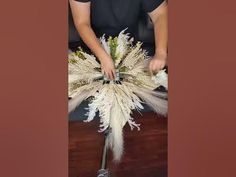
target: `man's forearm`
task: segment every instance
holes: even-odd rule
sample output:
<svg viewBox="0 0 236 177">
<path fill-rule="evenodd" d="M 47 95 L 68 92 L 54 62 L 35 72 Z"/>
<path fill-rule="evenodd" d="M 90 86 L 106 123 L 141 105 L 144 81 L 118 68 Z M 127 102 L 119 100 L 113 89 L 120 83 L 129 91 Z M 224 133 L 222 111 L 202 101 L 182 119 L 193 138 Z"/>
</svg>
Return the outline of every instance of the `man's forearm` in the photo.
<svg viewBox="0 0 236 177">
<path fill-rule="evenodd" d="M 81 25 L 76 25 L 76 27 L 79 33 L 81 38 L 82 38 L 85 43 L 90 49 L 98 58 L 101 62 L 104 58 L 105 60 L 108 56 L 108 55 L 102 47 L 94 32 L 90 26 L 86 24 L 79 24 Z"/>
<path fill-rule="evenodd" d="M 167 55 L 167 51 L 168 33 L 168 22 L 167 11 L 166 13 L 160 14 L 154 23 L 155 42 L 155 51 L 156 55 Z"/>
</svg>

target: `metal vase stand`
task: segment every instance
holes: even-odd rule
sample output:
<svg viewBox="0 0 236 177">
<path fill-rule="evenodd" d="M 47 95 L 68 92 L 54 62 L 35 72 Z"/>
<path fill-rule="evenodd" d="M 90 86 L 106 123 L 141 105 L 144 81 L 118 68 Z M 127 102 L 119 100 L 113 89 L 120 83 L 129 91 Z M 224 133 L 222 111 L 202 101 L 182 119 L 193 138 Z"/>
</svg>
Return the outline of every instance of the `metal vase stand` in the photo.
<svg viewBox="0 0 236 177">
<path fill-rule="evenodd" d="M 103 152 L 101 162 L 101 166 L 99 170 L 98 169 L 98 173 L 97 177 L 107 177 L 111 176 L 109 174 L 109 172 L 107 168 L 108 153 L 109 139 L 109 135 L 111 131 L 111 128 L 109 127 L 105 130 L 104 135 L 104 141 Z"/>
</svg>

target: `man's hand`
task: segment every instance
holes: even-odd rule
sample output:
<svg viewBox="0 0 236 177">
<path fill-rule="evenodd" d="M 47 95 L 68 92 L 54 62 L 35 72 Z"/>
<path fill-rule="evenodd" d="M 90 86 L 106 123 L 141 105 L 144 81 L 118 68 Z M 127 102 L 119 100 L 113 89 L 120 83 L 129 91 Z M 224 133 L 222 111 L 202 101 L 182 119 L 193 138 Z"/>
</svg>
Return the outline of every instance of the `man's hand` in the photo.
<svg viewBox="0 0 236 177">
<path fill-rule="evenodd" d="M 167 63 L 167 51 L 168 31 L 168 10 L 167 3 L 165 0 L 163 3 L 159 5 L 156 9 L 149 13 L 149 17 L 150 16 L 154 26 L 155 42 L 155 55 L 150 63 L 149 68 L 151 73 L 155 73 L 164 68 L 164 67 Z"/>
<path fill-rule="evenodd" d="M 160 55 L 156 54 L 152 59 L 149 64 L 149 69 L 151 73 L 152 74 L 156 73 L 165 67 L 167 63 L 167 55 L 165 54 Z"/>
<path fill-rule="evenodd" d="M 109 80 L 114 80 L 116 75 L 115 67 L 114 64 L 113 60 L 109 57 L 105 57 L 107 58 L 103 58 L 103 60 L 101 60 L 101 64 L 102 74 L 106 76 Z"/>
</svg>

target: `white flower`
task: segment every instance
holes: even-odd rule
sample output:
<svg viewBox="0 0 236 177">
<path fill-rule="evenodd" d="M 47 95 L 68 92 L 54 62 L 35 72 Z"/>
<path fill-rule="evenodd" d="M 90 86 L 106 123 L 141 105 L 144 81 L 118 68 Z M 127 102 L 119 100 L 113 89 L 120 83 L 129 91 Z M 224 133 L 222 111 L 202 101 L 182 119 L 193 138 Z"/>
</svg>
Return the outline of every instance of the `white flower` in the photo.
<svg viewBox="0 0 236 177">
<path fill-rule="evenodd" d="M 155 84 L 160 85 L 164 87 L 168 90 L 168 76 L 166 72 L 164 71 L 166 70 L 160 70 L 156 75 L 152 77 L 152 81 L 153 80 Z"/>
</svg>

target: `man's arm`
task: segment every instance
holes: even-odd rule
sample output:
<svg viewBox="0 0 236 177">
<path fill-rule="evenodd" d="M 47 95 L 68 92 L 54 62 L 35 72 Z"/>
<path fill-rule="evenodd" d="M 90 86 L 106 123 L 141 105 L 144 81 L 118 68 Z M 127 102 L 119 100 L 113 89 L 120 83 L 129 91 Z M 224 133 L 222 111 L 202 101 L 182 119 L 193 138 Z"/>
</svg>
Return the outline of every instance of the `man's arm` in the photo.
<svg viewBox="0 0 236 177">
<path fill-rule="evenodd" d="M 167 62 L 167 51 L 168 31 L 168 11 L 167 4 L 165 1 L 153 11 L 149 13 L 149 17 L 150 16 L 154 26 L 155 42 L 155 54 L 151 62 L 149 67 L 151 72 L 156 72 L 160 70 L 161 69 L 163 69 Z"/>
<path fill-rule="evenodd" d="M 90 7 L 91 3 L 89 2 L 84 3 L 75 1 L 73 0 L 69 0 L 70 4 L 73 18 L 75 26 L 81 37 L 85 43 L 98 58 L 100 60 L 102 68 L 102 72 L 109 78 L 114 80 L 115 74 L 115 69 L 114 64 L 111 58 L 102 47 L 94 32 L 91 27 L 90 20 Z"/>
</svg>

